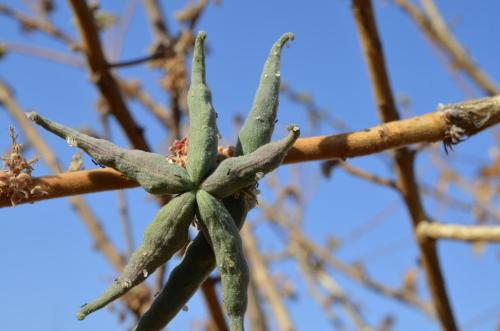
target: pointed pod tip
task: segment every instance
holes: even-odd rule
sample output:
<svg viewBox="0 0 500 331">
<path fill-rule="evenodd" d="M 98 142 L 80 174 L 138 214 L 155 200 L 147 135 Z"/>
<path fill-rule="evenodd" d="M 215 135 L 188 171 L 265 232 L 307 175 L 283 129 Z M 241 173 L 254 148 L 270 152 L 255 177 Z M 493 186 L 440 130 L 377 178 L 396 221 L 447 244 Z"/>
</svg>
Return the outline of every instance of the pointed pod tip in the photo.
<svg viewBox="0 0 500 331">
<path fill-rule="evenodd" d="M 86 314 L 81 311 L 79 312 L 78 312 L 76 316 L 77 320 L 81 320 L 80 321 L 85 319 L 86 315 Z"/>
<path fill-rule="evenodd" d="M 300 127 L 298 125 L 292 124 L 288 126 L 287 129 L 290 133 L 296 136 L 299 136 L 300 134 Z"/>
<path fill-rule="evenodd" d="M 295 39 L 295 35 L 294 34 L 290 32 L 286 32 L 279 38 L 275 45 L 275 47 L 279 48 L 281 50 L 286 43 Z"/>
<path fill-rule="evenodd" d="M 24 114 L 26 115 L 26 117 L 30 120 L 34 122 L 36 122 L 39 117 L 39 115 L 35 112 L 28 112 Z"/>
<path fill-rule="evenodd" d="M 197 35 L 196 40 L 197 42 L 201 41 L 202 42 L 206 39 L 206 35 L 207 35 L 205 31 L 199 31 Z"/>
<path fill-rule="evenodd" d="M 294 33 L 290 32 L 287 32 L 283 34 L 281 38 L 285 40 L 285 42 L 288 41 L 292 41 L 296 38 L 295 37 Z"/>
</svg>

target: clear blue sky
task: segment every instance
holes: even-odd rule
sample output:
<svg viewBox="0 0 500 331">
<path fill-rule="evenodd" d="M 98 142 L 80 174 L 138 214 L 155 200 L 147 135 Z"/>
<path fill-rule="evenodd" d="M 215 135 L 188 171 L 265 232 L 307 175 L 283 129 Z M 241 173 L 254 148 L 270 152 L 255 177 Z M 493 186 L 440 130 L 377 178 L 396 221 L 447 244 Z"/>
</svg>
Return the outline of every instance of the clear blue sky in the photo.
<svg viewBox="0 0 500 331">
<path fill-rule="evenodd" d="M 233 116 L 249 110 L 264 59 L 272 43 L 285 31 L 295 32 L 296 40 L 283 53 L 282 78 L 294 88 L 310 92 L 317 104 L 355 129 L 362 129 L 378 123 L 365 64 L 362 57 L 348 1 L 222 1 L 221 6 L 210 6 L 197 27 L 207 31 L 210 50 L 207 77 L 212 90 L 224 143 L 235 141 L 231 125 Z M 117 315 L 103 310 L 80 322 L 74 317 L 78 307 L 98 295 L 116 275 L 100 254 L 92 249 L 92 241 L 66 199 L 59 199 L 0 210 L 0 257 L 2 261 L 0 280 L 0 319 L 4 330 L 74 331 L 83 330 L 125 330 L 125 325 L 117 325 Z M 400 205 L 378 228 L 355 242 L 348 244 L 338 254 L 347 261 L 354 261 L 367 256 L 366 267 L 373 278 L 398 286 L 403 271 L 416 264 L 417 254 L 407 216 L 398 198 L 394 193 L 336 172 L 331 180 L 318 179 L 318 162 L 300 166 L 305 185 L 316 183 L 308 192 L 310 200 L 304 211 L 304 231 L 314 240 L 323 243 L 329 235 L 343 239 L 352 230 L 392 204 Z M 411 97 L 413 114 L 433 111 L 438 103 L 456 102 L 470 97 L 459 88 L 428 43 L 407 16 L 388 1 L 374 1 L 394 93 Z M 94 110 L 96 92 L 84 71 L 24 55 L 10 54 L 0 62 L 0 77 L 12 86 L 21 106 L 73 127 L 88 126 L 98 130 L 97 116 Z M 468 244 L 439 243 L 439 251 L 447 284 L 457 320 L 462 325 L 486 310 L 500 315 L 498 246 L 487 246 L 484 255 L 474 255 Z M 472 54 L 475 60 L 494 78 L 500 80 L 500 54 L 498 14 L 500 3 L 493 0 L 471 1 L 458 0 L 439 3 L 445 18 L 454 22 L 454 33 Z M 367 321 L 375 326 L 387 312 L 396 314 L 396 330 L 438 330 L 437 324 L 429 321 L 419 313 L 362 289 L 339 275 L 340 285 L 362 306 Z M 319 307 L 311 301 L 294 265 L 288 263 L 275 266 L 274 272 L 287 274 L 296 286 L 299 301 L 287 303 L 298 330 L 325 330 L 330 328 Z M 84 196 L 103 223 L 109 235 L 120 248 L 125 247 L 117 210 L 115 192 Z M 129 59 L 144 55 L 151 40 L 143 9 L 139 4 L 127 34 L 121 58 Z M 460 162 L 460 155 L 488 161 L 488 146 L 492 145 L 492 132 L 486 132 L 458 146 L 449 158 L 450 164 L 472 178 L 474 167 Z M 136 243 L 140 241 L 144 227 L 152 219 L 157 207 L 140 189 L 126 191 Z M 0 41 L 32 43 L 65 52 L 65 47 L 37 33 L 24 38 L 11 20 L 0 16 Z M 165 151 L 165 133 L 149 114 L 132 102 L 131 108 L 155 150 Z M 307 118 L 302 108 L 282 98 L 276 137 L 283 136 L 286 124 L 293 122 L 307 128 Z M 161 76 L 140 66 L 118 71 L 122 77 L 138 77 L 158 102 L 166 100 L 157 83 Z M 169 330 L 186 330 L 205 317 L 202 299 L 198 294 L 189 303 L 189 311 L 180 313 Z M 444 210 L 431 201 L 425 201 L 429 212 L 443 222 L 472 223 L 471 215 Z M 352 160 L 353 164 L 389 177 L 393 176 L 389 167 L 373 156 Z M 74 151 L 63 141 L 45 132 L 40 132 L 57 152 L 60 161 L 67 166 Z M 55 21 L 76 36 L 66 2 L 58 1 Z M 0 107 L 0 150 L 8 147 L 8 125 L 17 125 Z M 420 180 L 431 185 L 436 179 L 429 158 L 418 158 Z M 276 248 L 276 236 L 263 230 L 259 237 L 263 247 Z M 163 1 L 165 11 L 173 23 L 172 12 L 184 6 L 184 1 Z M 120 13 L 125 2 L 102 1 L 102 8 Z M 492 330 L 495 318 L 484 318 L 476 327 L 464 330 Z M 113 125 L 113 135 L 117 144 L 127 145 L 118 127 Z M 49 171 L 41 161 L 35 170 L 36 175 L 48 175 Z M 315 134 L 328 134 L 333 130 L 324 124 Z M 280 179 L 288 180 L 288 166 L 282 168 Z M 376 254 L 385 247 L 394 247 L 382 256 Z M 419 288 L 425 292 L 425 284 L 420 273 Z M 472 86 L 473 97 L 483 95 Z M 87 157 L 85 167 L 95 167 Z M 457 196 L 465 199 L 466 195 L 456 192 Z"/>
</svg>

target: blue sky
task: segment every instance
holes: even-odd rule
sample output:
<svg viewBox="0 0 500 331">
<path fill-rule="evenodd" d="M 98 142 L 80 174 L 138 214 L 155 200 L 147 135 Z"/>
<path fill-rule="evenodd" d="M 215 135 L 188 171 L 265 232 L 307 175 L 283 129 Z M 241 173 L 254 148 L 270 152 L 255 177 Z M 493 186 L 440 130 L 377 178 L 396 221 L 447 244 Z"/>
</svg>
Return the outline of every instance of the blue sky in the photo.
<svg viewBox="0 0 500 331">
<path fill-rule="evenodd" d="M 264 59 L 271 45 L 283 32 L 295 32 L 296 40 L 283 52 L 282 79 L 294 89 L 308 91 L 322 108 L 354 129 L 363 129 L 378 123 L 367 72 L 360 48 L 348 1 L 276 1 L 224 2 L 218 6 L 209 6 L 197 28 L 207 31 L 210 54 L 207 60 L 207 78 L 211 87 L 224 144 L 234 142 L 233 117 L 249 111 Z M 79 219 L 65 198 L 0 210 L 0 255 L 2 260 L 0 316 L 3 328 L 11 330 L 125 330 L 125 325 L 118 324 L 116 315 L 103 310 L 80 322 L 73 316 L 79 306 L 99 294 L 116 275 L 98 252 L 92 249 L 92 242 Z M 296 167 L 282 166 L 279 178 L 284 182 L 290 180 L 291 169 L 299 171 L 310 200 L 304 210 L 303 228 L 306 234 L 321 244 L 329 237 L 346 238 L 351 231 L 391 205 L 395 205 L 394 210 L 375 230 L 342 248 L 337 254 L 346 261 L 356 261 L 366 256 L 366 269 L 375 278 L 397 287 L 404 271 L 415 264 L 418 256 L 406 211 L 398 197 L 392 192 L 337 172 L 329 180 L 318 178 L 319 163 L 308 163 Z M 412 98 L 412 115 L 434 111 L 437 104 L 455 102 L 471 97 L 459 88 L 433 49 L 406 15 L 388 1 L 375 1 L 376 13 L 394 93 Z M 0 62 L 0 78 L 11 85 L 21 106 L 73 127 L 99 127 L 94 107 L 97 94 L 85 71 L 25 55 L 10 54 Z M 458 323 L 463 325 L 486 310 L 500 315 L 498 247 L 490 245 L 481 256 L 473 254 L 469 244 L 442 242 L 438 246 L 444 273 Z M 500 44 L 491 41 L 500 31 L 497 18 L 500 4 L 495 0 L 472 1 L 458 0 L 439 4 L 445 19 L 455 22 L 453 31 L 483 69 L 494 78 L 500 79 Z M 341 285 L 362 307 L 367 321 L 375 326 L 387 312 L 396 314 L 396 330 L 438 330 L 437 325 L 416 312 L 361 288 L 345 278 L 334 273 Z M 298 330 L 325 330 L 331 327 L 319 308 L 309 297 L 295 264 L 287 262 L 273 266 L 273 272 L 286 274 L 297 288 L 298 300 L 287 304 Z M 465 158 L 483 161 L 489 160 L 489 147 L 493 145 L 492 132 L 485 132 L 459 145 L 446 160 L 465 175 L 473 177 L 474 163 L 460 161 Z M 125 247 L 116 204 L 116 193 L 109 192 L 85 196 L 117 246 Z M 120 59 L 141 57 L 147 50 L 152 38 L 140 3 L 128 30 Z M 157 207 L 139 188 L 127 191 L 135 243 L 139 242 L 144 228 L 153 217 Z M 38 33 L 23 37 L 12 21 L 0 15 L 0 41 L 32 43 L 41 47 L 67 51 L 64 46 Z M 146 137 L 156 151 L 165 151 L 166 134 L 154 118 L 134 102 L 129 105 L 135 117 L 145 129 Z M 158 103 L 167 99 L 157 84 L 161 76 L 143 66 L 118 70 L 121 77 L 139 78 Z M 303 108 L 282 98 L 276 137 L 283 137 L 287 123 L 297 123 L 307 129 L 307 117 Z M 169 329 L 186 330 L 205 318 L 202 298 L 197 294 L 189 304 L 189 311 L 180 313 Z M 426 200 L 426 209 L 442 222 L 472 223 L 471 214 L 441 209 L 434 201 Z M 390 167 L 375 156 L 350 160 L 355 165 L 387 177 L 393 177 Z M 40 132 L 66 166 L 74 152 L 65 142 L 45 132 Z M 418 157 L 417 170 L 420 181 L 433 186 L 437 178 L 429 156 Z M 55 21 L 76 36 L 67 4 L 59 0 Z M 8 147 L 8 125 L 17 125 L 1 107 L 0 110 L 0 150 Z M 277 236 L 263 228 L 258 233 L 262 248 L 278 248 Z M 165 1 L 164 9 L 173 24 L 173 11 L 183 7 L 184 1 Z M 492 330 L 496 319 L 484 318 L 475 327 L 463 330 Z M 102 8 L 120 13 L 125 2 L 102 1 Z M 112 128 L 113 140 L 124 147 L 128 144 L 114 122 Z M 43 175 L 50 172 L 40 161 L 34 174 Z M 329 134 L 334 130 L 323 124 L 314 134 Z M 473 84 L 469 84 L 475 97 L 483 95 Z M 422 273 L 418 287 L 426 293 Z M 112 44 L 112 34 L 103 38 L 105 44 Z M 457 190 L 452 195 L 466 199 L 466 195 Z M 86 168 L 95 166 L 85 157 Z M 264 184 L 263 195 L 269 196 Z M 249 219 L 259 217 L 256 211 Z"/>
</svg>

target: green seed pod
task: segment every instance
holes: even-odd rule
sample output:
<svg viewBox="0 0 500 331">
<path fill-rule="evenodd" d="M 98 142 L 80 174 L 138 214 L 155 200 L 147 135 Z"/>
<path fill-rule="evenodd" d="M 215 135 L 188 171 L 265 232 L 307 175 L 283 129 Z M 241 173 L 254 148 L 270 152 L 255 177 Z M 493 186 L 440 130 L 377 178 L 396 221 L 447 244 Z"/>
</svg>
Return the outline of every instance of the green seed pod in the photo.
<svg viewBox="0 0 500 331">
<path fill-rule="evenodd" d="M 215 257 L 212 249 L 204 234 L 201 231 L 196 237 L 188 246 L 180 263 L 172 270 L 167 281 L 162 290 L 156 297 L 149 310 L 144 313 L 133 331 L 160 331 L 172 320 L 194 294 L 200 285 L 209 275 L 215 267 Z M 244 196 L 240 195 L 237 199 L 231 196 L 224 199 L 223 202 L 238 228 L 241 228 L 246 217 L 249 207 Z"/>
<path fill-rule="evenodd" d="M 149 153 L 138 150 L 129 150 L 121 148 L 106 140 L 94 138 L 62 125 L 51 121 L 36 113 L 27 113 L 27 117 L 32 121 L 53 133 L 66 140 L 70 146 L 81 148 L 98 163 L 115 169 L 121 172 L 129 178 L 139 183 L 148 193 L 155 194 L 173 194 L 182 193 L 190 190 L 193 186 L 188 174 L 182 167 L 168 162 L 165 157 L 159 154 Z"/>
<path fill-rule="evenodd" d="M 120 275 L 104 293 L 98 298 L 94 302 L 84 305 L 78 313 L 77 318 L 81 321 L 89 314 L 103 307 L 112 301 L 128 292 L 131 288 L 141 283 L 161 265 L 170 259 L 172 255 L 180 249 L 186 242 L 188 238 L 188 228 L 194 217 L 195 203 L 195 194 L 192 192 L 187 192 L 173 199 L 166 205 L 160 209 L 153 220 L 145 230 L 143 242 L 139 248 L 132 255 L 129 261 Z"/>
<path fill-rule="evenodd" d="M 251 153 L 261 146 L 270 142 L 275 125 L 279 100 L 280 72 L 280 66 L 281 50 L 286 43 L 294 39 L 293 33 L 285 33 L 278 39 L 272 47 L 263 68 L 258 89 L 253 102 L 252 109 L 239 133 L 239 137 L 236 148 L 236 155 L 245 155 Z"/>
<path fill-rule="evenodd" d="M 216 124 L 216 114 L 211 101 L 211 93 L 206 83 L 205 76 L 205 65 L 204 42 L 207 34 L 203 31 L 198 33 L 195 44 L 192 66 L 191 84 L 188 92 L 189 124 L 188 154 L 187 159 L 187 171 L 195 184 L 199 184 L 216 166 L 216 162 L 218 142 L 218 130 Z"/>
<path fill-rule="evenodd" d="M 281 140 L 264 145 L 253 152 L 242 156 L 229 158 L 222 161 L 215 171 L 203 182 L 202 189 L 219 198 L 225 197 L 245 187 L 247 187 L 255 183 L 267 173 L 273 170 L 279 166 L 289 150 L 300 134 L 300 129 L 296 126 L 292 125 L 288 127 L 289 135 Z"/>
<path fill-rule="evenodd" d="M 210 239 L 215 256 L 217 266 L 220 272 L 223 294 L 223 302 L 229 317 L 231 331 L 240 331 L 244 330 L 244 316 L 247 305 L 247 290 L 249 279 L 249 270 L 243 252 L 242 242 L 238 229 L 235 225 L 234 221 L 222 203 L 203 190 L 199 190 L 196 194 L 196 198 L 198 209 L 197 216 L 201 222 L 202 228 L 206 236 Z"/>
</svg>

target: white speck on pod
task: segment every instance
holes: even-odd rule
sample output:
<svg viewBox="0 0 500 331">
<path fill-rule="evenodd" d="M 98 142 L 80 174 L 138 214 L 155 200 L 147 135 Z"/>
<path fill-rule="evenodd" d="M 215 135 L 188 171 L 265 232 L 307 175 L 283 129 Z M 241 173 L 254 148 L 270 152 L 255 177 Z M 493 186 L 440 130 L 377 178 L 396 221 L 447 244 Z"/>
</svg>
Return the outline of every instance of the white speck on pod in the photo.
<svg viewBox="0 0 500 331">
<path fill-rule="evenodd" d="M 121 284 L 122 288 L 127 289 L 125 288 L 130 288 L 132 285 L 132 283 L 130 279 L 125 279 Z"/>
<path fill-rule="evenodd" d="M 148 272 L 145 268 L 143 271 L 143 275 L 145 279 L 148 275 Z"/>
<path fill-rule="evenodd" d="M 281 75 L 280 71 L 279 73 L 278 71 L 275 75 L 276 77 L 280 77 Z"/>
<path fill-rule="evenodd" d="M 68 136 L 66 139 L 67 144 L 72 147 L 77 147 L 77 141 L 74 137 Z"/>
</svg>

